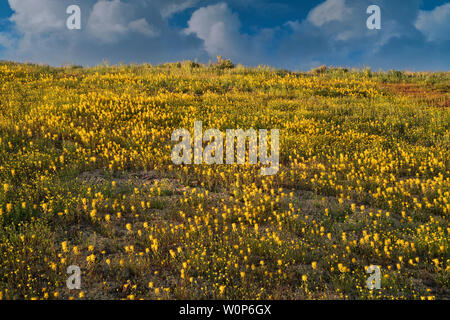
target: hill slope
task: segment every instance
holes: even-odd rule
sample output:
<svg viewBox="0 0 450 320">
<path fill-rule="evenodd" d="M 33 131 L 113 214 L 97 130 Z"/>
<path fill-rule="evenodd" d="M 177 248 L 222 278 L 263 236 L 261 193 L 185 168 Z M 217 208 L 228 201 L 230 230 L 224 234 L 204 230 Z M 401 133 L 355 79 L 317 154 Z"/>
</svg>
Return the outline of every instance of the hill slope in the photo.
<svg viewBox="0 0 450 320">
<path fill-rule="evenodd" d="M 51 298 L 282 299 L 386 298 L 392 299 L 449 298 L 450 116 L 448 107 L 450 74 L 377 73 L 324 68 L 308 73 L 291 73 L 283 70 L 209 67 L 188 63 L 89 68 L 54 68 L 4 63 L 0 67 L 0 274 L 0 297 L 11 299 Z M 192 132 L 195 120 L 203 121 L 203 129 L 280 129 L 280 170 L 273 176 L 260 176 L 259 165 L 174 165 L 171 160 L 171 133 L 183 127 Z M 66 287 L 67 267 L 78 264 L 82 271 L 82 290 L 70 290 Z M 367 290 L 365 267 L 379 264 L 382 277 L 380 290 Z"/>
</svg>

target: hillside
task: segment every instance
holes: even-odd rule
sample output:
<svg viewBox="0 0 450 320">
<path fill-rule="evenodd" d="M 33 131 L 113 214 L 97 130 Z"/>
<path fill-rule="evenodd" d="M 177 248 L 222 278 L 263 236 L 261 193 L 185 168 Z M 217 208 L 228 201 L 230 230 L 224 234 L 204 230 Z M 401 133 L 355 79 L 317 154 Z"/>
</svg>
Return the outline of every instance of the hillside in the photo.
<svg viewBox="0 0 450 320">
<path fill-rule="evenodd" d="M 235 67 L 223 61 L 218 65 L 207 66 L 186 62 L 156 66 L 138 65 L 57 68 L 2 62 L 0 69 L 0 298 L 11 299 L 125 298 L 166 299 L 420 299 L 450 298 L 450 249 L 449 245 L 450 177 L 450 73 L 377 72 L 324 67 L 304 73 L 262 68 Z M 170 137 L 175 130 L 184 128 L 193 133 L 194 121 L 202 121 L 203 129 L 279 129 L 279 166 L 276 175 L 260 175 L 261 164 L 206 164 L 176 165 L 170 160 L 174 144 Z M 369 290 L 366 285 L 368 265 L 379 265 L 381 272 L 381 290 Z M 78 265 L 82 272 L 80 290 L 69 290 L 66 285 L 67 267 Z"/>
</svg>

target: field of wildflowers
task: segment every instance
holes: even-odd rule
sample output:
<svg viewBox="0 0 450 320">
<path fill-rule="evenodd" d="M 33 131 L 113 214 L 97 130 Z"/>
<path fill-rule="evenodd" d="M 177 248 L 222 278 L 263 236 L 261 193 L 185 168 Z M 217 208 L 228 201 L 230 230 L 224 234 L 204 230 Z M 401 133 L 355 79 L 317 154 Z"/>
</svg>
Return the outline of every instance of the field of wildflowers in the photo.
<svg viewBox="0 0 450 320">
<path fill-rule="evenodd" d="M 3 62 L 0 67 L 0 298 L 7 299 L 435 299 L 450 298 L 449 212 L 450 208 L 450 73 L 373 72 L 369 70 L 319 69 L 305 73 L 259 68 L 205 66 L 190 62 L 159 65 L 101 66 L 90 68 L 70 67 L 60 68 Z M 259 165 L 174 165 L 171 160 L 171 133 L 177 128 L 192 128 L 195 120 L 202 121 L 205 128 L 280 129 L 280 170 L 274 176 L 260 176 Z M 69 290 L 66 285 L 67 267 L 78 265 L 82 269 L 81 290 Z M 366 267 L 381 266 L 381 290 L 368 290 Z"/>
</svg>

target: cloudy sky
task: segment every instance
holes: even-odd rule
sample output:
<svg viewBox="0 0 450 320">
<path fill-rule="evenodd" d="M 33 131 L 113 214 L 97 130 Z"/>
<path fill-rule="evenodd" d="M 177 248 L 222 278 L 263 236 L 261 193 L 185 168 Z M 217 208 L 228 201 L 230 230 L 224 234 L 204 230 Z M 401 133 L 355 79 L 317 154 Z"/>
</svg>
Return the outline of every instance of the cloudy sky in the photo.
<svg viewBox="0 0 450 320">
<path fill-rule="evenodd" d="M 375 69 L 442 70 L 448 71 L 450 66 L 450 1 L 440 0 L 297 0 L 292 1 L 252 0 L 30 0 L 0 0 L 0 59 L 57 65 L 70 64 L 94 65 L 107 61 L 113 64 L 121 62 L 128 63 L 148 62 L 153 64 L 184 60 L 212 61 L 219 55 L 245 65 L 267 65 L 294 70 L 306 70 L 323 64 L 337 66 L 358 67 L 369 66 Z M 68 30 L 66 26 L 67 15 L 66 10 L 69 5 L 78 5 L 81 9 L 81 30 Z M 381 8 L 381 30 L 369 30 L 366 25 L 367 7 L 375 4 Z"/>
</svg>

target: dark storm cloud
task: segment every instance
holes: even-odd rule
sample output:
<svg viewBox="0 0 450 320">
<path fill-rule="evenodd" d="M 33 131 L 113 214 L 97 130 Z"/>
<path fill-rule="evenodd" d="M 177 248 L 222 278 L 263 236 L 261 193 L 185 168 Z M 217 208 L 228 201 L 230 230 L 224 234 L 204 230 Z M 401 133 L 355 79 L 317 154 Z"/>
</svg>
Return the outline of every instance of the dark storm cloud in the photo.
<svg viewBox="0 0 450 320">
<path fill-rule="evenodd" d="M 167 19 L 171 15 L 193 3 L 192 1 L 180 1 L 176 0 L 162 1 L 137 0 L 133 1 L 121 0 L 104 1 L 90 0 L 39 0 L 9 0 L 10 6 L 15 11 L 11 19 L 15 24 L 15 31 L 21 36 L 20 40 L 13 43 L 8 43 L 5 58 L 23 61 L 43 62 L 57 65 L 66 63 L 93 64 L 99 63 L 106 59 L 112 63 L 123 62 L 151 62 L 155 63 L 207 56 L 203 49 L 203 42 L 196 37 L 183 34 L 177 30 L 169 27 Z M 67 16 L 66 9 L 70 4 L 76 4 L 81 7 L 82 15 L 82 30 L 68 30 L 65 25 Z"/>
</svg>

